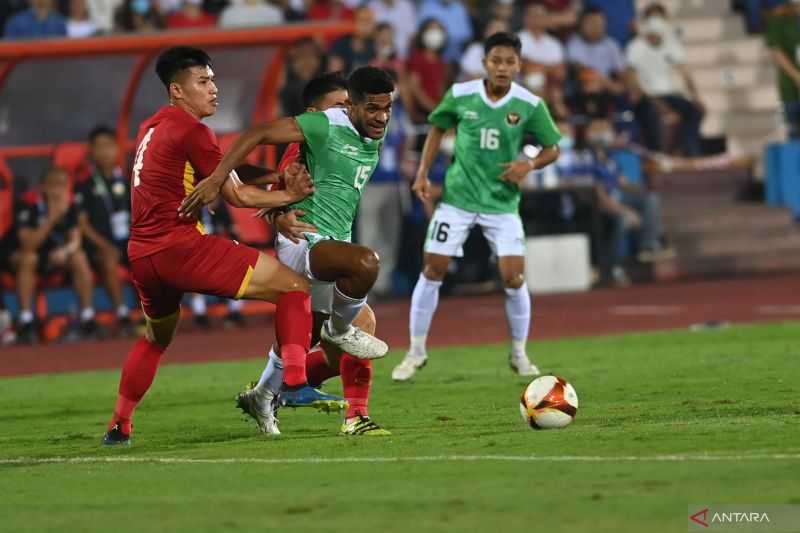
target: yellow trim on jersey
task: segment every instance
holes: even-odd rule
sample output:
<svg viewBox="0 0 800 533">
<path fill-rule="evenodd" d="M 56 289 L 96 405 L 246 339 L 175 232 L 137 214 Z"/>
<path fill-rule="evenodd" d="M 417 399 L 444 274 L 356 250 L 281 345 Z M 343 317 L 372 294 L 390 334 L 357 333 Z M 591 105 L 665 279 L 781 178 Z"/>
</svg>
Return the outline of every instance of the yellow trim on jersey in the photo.
<svg viewBox="0 0 800 533">
<path fill-rule="evenodd" d="M 186 197 L 187 196 L 192 193 L 195 187 L 195 183 L 194 179 L 195 175 L 195 171 L 191 164 L 187 161 L 185 164 L 183 178 L 183 184 Z M 198 220 L 196 227 L 199 233 L 205 235 L 207 233 L 202 222 Z"/>
<path fill-rule="evenodd" d="M 249 265 L 247 271 L 237 292 L 234 298 L 239 299 L 243 297 L 249 285 L 254 272 L 254 268 Z"/>
</svg>

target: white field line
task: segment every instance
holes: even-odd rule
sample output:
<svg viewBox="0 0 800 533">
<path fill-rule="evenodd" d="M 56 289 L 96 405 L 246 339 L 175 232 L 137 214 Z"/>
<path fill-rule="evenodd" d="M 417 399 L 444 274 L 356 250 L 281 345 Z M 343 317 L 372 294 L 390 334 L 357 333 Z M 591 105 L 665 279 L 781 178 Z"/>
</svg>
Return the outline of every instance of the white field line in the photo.
<svg viewBox="0 0 800 533">
<path fill-rule="evenodd" d="M 110 456 L 22 458 L 0 458 L 0 465 L 74 464 L 133 463 L 176 464 L 257 464 L 280 465 L 373 463 L 414 463 L 447 462 L 584 462 L 606 463 L 637 462 L 748 461 L 800 460 L 800 453 L 780 454 L 746 453 L 731 455 L 685 454 L 640 456 L 619 456 L 557 455 L 544 456 L 528 455 L 452 455 L 430 456 L 382 457 L 294 458 L 259 458 L 255 457 L 213 458 Z"/>
<path fill-rule="evenodd" d="M 620 316 L 660 316 L 677 315 L 683 313 L 687 307 L 680 305 L 617 305 L 608 307 L 610 314 Z"/>
</svg>

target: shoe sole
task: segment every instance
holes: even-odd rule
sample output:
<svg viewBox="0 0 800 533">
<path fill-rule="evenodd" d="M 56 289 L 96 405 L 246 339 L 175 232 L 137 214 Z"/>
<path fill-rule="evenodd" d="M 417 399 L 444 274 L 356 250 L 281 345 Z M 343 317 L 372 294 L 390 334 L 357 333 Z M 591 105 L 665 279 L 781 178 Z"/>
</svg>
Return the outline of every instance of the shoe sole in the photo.
<svg viewBox="0 0 800 533">
<path fill-rule="evenodd" d="M 332 413 L 338 413 L 347 409 L 349 405 L 347 401 L 329 400 L 316 400 L 308 404 L 297 405 L 287 404 L 281 404 L 282 408 L 288 407 L 295 408 L 305 408 L 310 407 L 322 412 L 329 414 Z"/>
<path fill-rule="evenodd" d="M 392 433 L 385 429 L 384 432 L 378 432 L 376 431 L 356 434 L 354 433 L 348 433 L 340 431 L 339 435 L 346 437 L 385 437 L 392 436 Z"/>
<path fill-rule="evenodd" d="M 125 446 L 130 446 L 132 442 L 132 439 L 129 439 L 125 441 L 109 441 L 103 440 L 101 444 L 106 447 Z"/>
<path fill-rule="evenodd" d="M 340 345 L 334 340 L 329 337 L 323 328 L 321 335 L 321 339 L 334 345 L 339 347 L 345 352 L 357 358 L 369 360 L 382 358 L 386 356 L 389 350 L 388 344 L 382 341 L 376 337 L 372 336 L 374 338 L 380 343 L 378 348 L 374 352 L 368 353 L 362 352 L 357 349 L 349 349 Z"/>
<path fill-rule="evenodd" d="M 271 435 L 280 435 L 281 433 L 278 429 L 277 432 L 269 431 L 266 425 L 262 424 L 257 416 L 255 416 L 250 412 L 242 398 L 243 393 L 239 393 L 235 398 L 236 402 L 236 407 L 242 411 L 248 418 L 256 422 L 258 429 L 263 433 Z M 276 430 L 277 428 L 277 421 L 276 423 Z"/>
<path fill-rule="evenodd" d="M 519 371 L 519 369 L 509 362 L 509 366 L 513 372 L 517 375 L 524 377 L 528 377 L 537 376 L 541 375 L 541 371 L 536 371 L 528 374 L 526 373 L 524 374 Z"/>
</svg>

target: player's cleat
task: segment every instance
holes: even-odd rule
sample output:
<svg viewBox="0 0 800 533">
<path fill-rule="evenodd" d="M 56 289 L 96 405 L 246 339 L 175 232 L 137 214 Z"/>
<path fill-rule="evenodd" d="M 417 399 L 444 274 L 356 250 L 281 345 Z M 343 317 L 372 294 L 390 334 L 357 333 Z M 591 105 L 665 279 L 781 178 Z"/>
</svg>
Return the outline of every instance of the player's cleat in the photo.
<svg viewBox="0 0 800 533">
<path fill-rule="evenodd" d="M 515 356 L 510 354 L 509 359 L 509 366 L 515 373 L 521 376 L 537 376 L 541 374 L 537 366 L 530 362 L 527 355 Z"/>
<path fill-rule="evenodd" d="M 106 446 L 112 446 L 123 445 L 127 446 L 131 444 L 131 435 L 123 433 L 119 423 L 115 423 L 109 431 L 105 435 L 101 443 Z"/>
<path fill-rule="evenodd" d="M 328 413 L 333 412 L 340 412 L 346 409 L 348 405 L 347 401 L 340 397 L 324 393 L 308 385 L 295 389 L 283 389 L 278 396 L 278 402 L 281 407 L 312 407 L 320 411 Z"/>
<path fill-rule="evenodd" d="M 340 429 L 340 434 L 351 436 L 389 436 L 392 434 L 387 430 L 382 428 L 367 416 L 356 415 L 358 416 L 345 420 Z"/>
<path fill-rule="evenodd" d="M 321 328 L 321 339 L 337 346 L 347 353 L 355 357 L 362 359 L 375 359 L 384 357 L 388 351 L 388 345 L 383 341 L 365 332 L 359 328 L 351 325 L 348 331 L 339 335 L 335 335 L 330 332 L 328 326 L 328 322 Z"/>
<path fill-rule="evenodd" d="M 272 435 L 280 435 L 280 431 L 278 427 L 278 420 L 276 416 L 278 406 L 277 395 L 268 390 L 261 396 L 256 392 L 252 384 L 248 389 L 239 393 L 236 398 L 236 406 L 255 420 L 260 431 Z"/>
<path fill-rule="evenodd" d="M 427 362 L 427 356 L 417 356 L 410 353 L 407 353 L 402 362 L 393 369 L 392 374 L 392 379 L 396 381 L 408 381 L 417 371 L 425 366 Z"/>
</svg>

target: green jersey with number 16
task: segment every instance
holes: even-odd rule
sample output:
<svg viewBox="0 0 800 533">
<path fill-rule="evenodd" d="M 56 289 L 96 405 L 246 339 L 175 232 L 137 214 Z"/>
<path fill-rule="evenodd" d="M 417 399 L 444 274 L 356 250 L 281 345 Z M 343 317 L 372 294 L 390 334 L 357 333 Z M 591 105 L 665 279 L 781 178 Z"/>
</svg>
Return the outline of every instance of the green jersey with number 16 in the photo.
<svg viewBox="0 0 800 533">
<path fill-rule="evenodd" d="M 503 163 L 515 161 L 518 157 L 525 134 L 531 134 L 538 145 L 545 146 L 556 145 L 560 139 L 560 134 L 553 121 L 544 101 L 520 85 L 513 83 L 508 93 L 498 101 L 491 101 L 487 95 L 483 79 L 454 84 L 428 119 L 431 124 L 442 129 L 457 128 L 454 159 L 446 175 L 442 201 L 466 211 L 486 214 L 517 213 L 520 196 L 519 186 L 501 180 L 500 176 L 505 169 Z"/>
<path fill-rule="evenodd" d="M 382 141 L 363 137 L 359 134 L 343 108 L 332 108 L 322 112 L 309 112 L 299 115 L 296 119 L 306 140 L 301 149 L 301 161 L 305 163 L 314 181 L 315 193 L 290 207 L 306 211 L 301 221 L 315 225 L 320 236 L 343 240 L 350 240 L 352 228 L 363 190 L 377 165 Z"/>
</svg>

